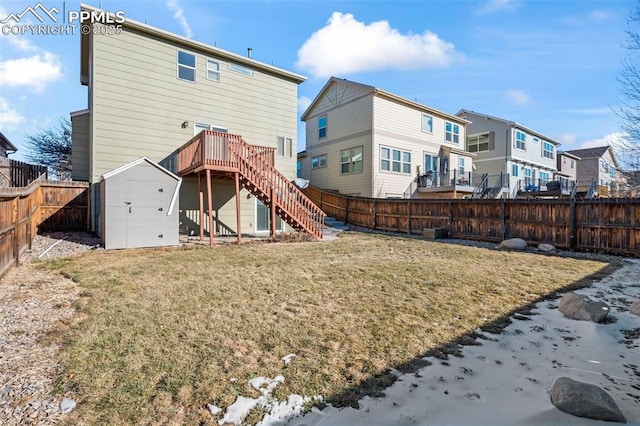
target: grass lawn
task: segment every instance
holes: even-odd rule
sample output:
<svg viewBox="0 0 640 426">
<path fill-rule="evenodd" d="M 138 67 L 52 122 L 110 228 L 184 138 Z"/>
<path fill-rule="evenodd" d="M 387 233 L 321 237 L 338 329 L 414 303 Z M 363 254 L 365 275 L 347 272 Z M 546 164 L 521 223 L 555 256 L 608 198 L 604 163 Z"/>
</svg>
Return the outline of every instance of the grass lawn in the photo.
<svg viewBox="0 0 640 426">
<path fill-rule="evenodd" d="M 435 353 L 464 335 L 550 293 L 566 287 L 588 285 L 595 276 L 611 271 L 611 266 L 603 262 L 498 251 L 371 234 L 345 233 L 336 241 L 320 243 L 255 243 L 206 247 L 89 252 L 81 257 L 40 262 L 41 267 L 58 271 L 78 282 L 83 289 L 74 323 L 64 324 L 51 337 L 63 343 L 63 375 L 58 383 L 60 391 L 74 391 L 78 404 L 68 423 L 146 424 L 153 423 L 214 423 L 216 419 L 206 409 L 207 402 L 225 408 L 239 396 L 259 396 L 246 382 L 253 377 L 283 375 L 286 381 L 273 392 L 280 400 L 292 393 L 308 396 L 320 395 L 335 405 L 349 405 L 365 393 L 375 394 L 389 377 L 383 373 L 390 367 L 407 371 L 416 365 L 416 357 Z M 285 367 L 281 358 L 290 353 L 298 355 Z M 260 418 L 256 412 L 249 420 Z"/>
</svg>

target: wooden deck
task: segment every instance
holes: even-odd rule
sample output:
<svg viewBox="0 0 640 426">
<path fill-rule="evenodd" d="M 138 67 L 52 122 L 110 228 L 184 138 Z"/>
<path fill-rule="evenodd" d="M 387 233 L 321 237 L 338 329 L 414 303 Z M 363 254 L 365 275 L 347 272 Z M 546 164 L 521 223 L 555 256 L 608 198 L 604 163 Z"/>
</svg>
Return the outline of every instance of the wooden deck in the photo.
<svg viewBox="0 0 640 426">
<path fill-rule="evenodd" d="M 200 236 L 203 237 L 204 229 L 204 195 L 202 189 L 202 177 L 206 178 L 207 194 L 212 195 L 211 177 L 226 177 L 234 180 L 236 188 L 237 240 L 241 241 L 240 201 L 239 192 L 242 186 L 271 209 L 271 234 L 275 235 L 275 220 L 276 214 L 294 229 L 321 238 L 323 233 L 325 214 L 292 183 L 274 167 L 275 148 L 251 145 L 238 135 L 212 131 L 202 131 L 178 150 L 178 171 L 181 176 L 197 175 L 200 195 Z M 213 229 L 213 222 L 211 196 L 208 196 L 208 205 L 210 229 Z M 210 243 L 213 244 L 213 233 L 210 232 Z"/>
</svg>

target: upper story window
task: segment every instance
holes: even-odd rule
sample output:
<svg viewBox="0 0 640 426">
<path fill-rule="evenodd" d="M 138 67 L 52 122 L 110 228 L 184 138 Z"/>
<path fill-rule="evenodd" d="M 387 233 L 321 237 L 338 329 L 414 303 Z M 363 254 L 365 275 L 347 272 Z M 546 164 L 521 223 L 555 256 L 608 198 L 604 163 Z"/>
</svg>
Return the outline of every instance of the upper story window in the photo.
<svg viewBox="0 0 640 426">
<path fill-rule="evenodd" d="M 615 167 L 611 166 L 609 170 L 609 174 L 611 178 L 615 178 L 616 176 L 616 171 Z"/>
<path fill-rule="evenodd" d="M 327 167 L 327 155 L 325 154 L 313 157 L 311 161 L 312 169 L 315 169 Z"/>
<path fill-rule="evenodd" d="M 526 150 L 526 134 L 520 131 L 516 131 L 516 145 L 515 145 L 517 149 Z"/>
<path fill-rule="evenodd" d="M 475 152 L 486 151 L 490 150 L 490 132 L 480 134 L 472 135 L 467 137 L 467 151 L 471 152 Z"/>
<path fill-rule="evenodd" d="M 550 143 L 545 141 L 544 143 L 543 141 L 543 157 L 551 159 L 555 158 L 554 157 L 554 148 L 553 144 Z"/>
<path fill-rule="evenodd" d="M 537 143 L 535 144 L 539 143 L 539 138 L 535 137 L 532 138 L 533 143 Z"/>
<path fill-rule="evenodd" d="M 253 76 L 253 70 L 249 68 L 236 64 L 229 63 L 228 66 L 229 70 L 243 74 L 249 76 Z"/>
<path fill-rule="evenodd" d="M 362 161 L 363 163 L 362 147 L 358 147 L 345 150 L 341 151 L 341 174 L 347 174 L 362 173 Z"/>
<path fill-rule="evenodd" d="M 196 78 L 196 58 L 195 54 L 179 50 L 178 49 L 177 56 L 177 75 L 179 79 L 195 82 Z"/>
<path fill-rule="evenodd" d="M 459 143 L 459 125 L 451 123 L 452 122 L 446 122 L 445 125 L 445 139 L 447 142 L 451 142 L 457 144 Z"/>
<path fill-rule="evenodd" d="M 286 157 L 291 158 L 292 156 L 293 148 L 292 139 L 283 137 L 278 135 L 277 148 L 277 155 L 281 157 Z"/>
<path fill-rule="evenodd" d="M 214 81 L 220 81 L 220 63 L 216 61 L 209 59 L 207 61 L 207 79 Z"/>
<path fill-rule="evenodd" d="M 322 116 L 318 118 L 318 139 L 320 139 L 326 137 L 327 129 L 327 118 L 326 116 Z"/>
<path fill-rule="evenodd" d="M 422 118 L 422 131 L 428 133 L 433 133 L 433 117 L 429 115 L 423 113 Z"/>
<path fill-rule="evenodd" d="M 570 167 L 573 169 L 575 165 L 575 162 L 572 158 L 570 162 Z"/>
<path fill-rule="evenodd" d="M 381 147 L 381 155 L 380 170 L 387 171 L 398 173 L 409 174 L 411 173 L 411 152 L 394 149 L 385 147 Z"/>
</svg>

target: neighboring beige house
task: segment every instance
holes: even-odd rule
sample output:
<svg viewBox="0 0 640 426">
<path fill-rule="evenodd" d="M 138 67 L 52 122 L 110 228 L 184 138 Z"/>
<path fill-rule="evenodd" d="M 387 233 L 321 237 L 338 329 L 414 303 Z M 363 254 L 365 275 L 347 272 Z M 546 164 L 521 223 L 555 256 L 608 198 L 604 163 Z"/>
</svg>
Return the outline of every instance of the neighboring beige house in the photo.
<svg viewBox="0 0 640 426">
<path fill-rule="evenodd" d="M 557 151 L 557 172 L 556 177 L 562 179 L 566 179 L 575 182 L 577 179 L 577 162 L 581 159 L 575 155 L 569 152 Z"/>
<path fill-rule="evenodd" d="M 495 177 L 502 176 L 507 177 L 509 184 L 509 190 L 504 196 L 515 197 L 519 191 L 527 190 L 533 192 L 546 189 L 546 184 L 552 180 L 557 172 L 557 148 L 561 145 L 558 141 L 516 122 L 469 110 L 462 109 L 456 115 L 470 122 L 467 127 L 466 149 L 476 154 L 475 164 L 478 172 Z"/>
<path fill-rule="evenodd" d="M 121 34 L 99 35 L 101 24 L 93 24 L 95 30 L 81 36 L 80 82 L 88 88 L 88 108 L 71 113 L 73 146 L 72 151 L 73 179 L 91 182 L 91 199 L 92 229 L 99 233 L 100 196 L 98 183 L 104 174 L 142 157 L 157 162 L 183 177 L 179 203 L 181 228 L 186 232 L 195 233 L 201 222 L 198 182 L 205 186 L 205 175 L 211 175 L 213 196 L 204 198 L 212 200 L 211 211 L 214 217 L 214 233 L 219 234 L 235 234 L 240 226 L 243 233 L 258 234 L 269 231 L 271 209 L 267 207 L 273 195 L 269 190 L 251 192 L 244 188 L 251 186 L 251 176 L 239 175 L 238 163 L 231 163 L 231 146 L 244 149 L 245 142 L 253 146 L 247 155 L 252 157 L 251 161 L 261 161 L 264 168 L 275 167 L 286 179 L 296 178 L 297 116 L 298 85 L 306 79 L 301 75 L 236 54 L 141 23 L 126 19 Z M 207 152 L 197 151 L 197 156 L 208 165 L 191 163 L 179 170 L 177 150 L 204 130 L 202 140 L 193 140 Z M 276 213 L 284 217 L 287 211 L 278 205 Z M 240 186 L 240 197 L 236 196 L 236 183 Z M 284 229 L 283 223 L 278 220 L 277 229 Z M 204 224 L 207 232 L 210 228 L 208 219 Z M 214 163 L 220 166 L 216 169 L 207 167 Z M 86 10 L 98 10 L 83 5 Z"/>
<path fill-rule="evenodd" d="M 623 185 L 621 180 L 623 176 L 619 173 L 620 167 L 617 158 L 611 146 L 602 146 L 601 147 L 589 148 L 566 151 L 565 153 L 573 155 L 579 158 L 577 165 L 576 179 L 579 183 L 579 186 L 585 186 L 594 183 L 597 185 L 597 195 L 601 197 L 605 197 L 609 196 L 616 197 L 618 192 L 622 189 Z"/>
<path fill-rule="evenodd" d="M 460 118 L 371 86 L 343 79 L 331 77 L 301 117 L 306 124 L 306 149 L 299 157 L 301 177 L 310 181 L 311 185 L 345 194 L 376 198 L 441 197 L 460 197 L 473 191 L 473 169 L 474 155 L 464 150 L 467 121 Z"/>
</svg>

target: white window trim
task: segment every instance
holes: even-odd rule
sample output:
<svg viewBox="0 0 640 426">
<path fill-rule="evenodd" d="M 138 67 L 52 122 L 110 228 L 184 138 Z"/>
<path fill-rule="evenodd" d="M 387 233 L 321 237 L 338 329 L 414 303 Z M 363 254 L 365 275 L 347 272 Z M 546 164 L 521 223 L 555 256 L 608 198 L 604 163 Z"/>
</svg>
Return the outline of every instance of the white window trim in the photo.
<svg viewBox="0 0 640 426">
<path fill-rule="evenodd" d="M 472 134 L 467 135 L 466 138 L 465 151 L 466 149 L 469 153 L 473 151 L 469 151 L 469 139 L 474 137 L 478 141 L 480 136 L 486 135 L 488 139 L 487 144 L 489 149 L 485 150 L 479 150 L 480 143 L 478 142 L 472 144 L 478 146 L 478 150 L 473 152 L 484 152 L 491 151 L 491 132 L 489 131 L 483 131 L 485 132 L 480 132 Z"/>
<path fill-rule="evenodd" d="M 382 173 L 389 173 L 397 175 L 411 175 L 411 171 L 413 162 L 413 156 L 412 151 L 395 148 L 383 145 L 380 145 L 380 156 L 379 171 Z M 383 162 L 382 153 L 382 149 L 388 149 L 390 152 L 390 158 L 385 161 L 389 161 L 390 169 L 385 171 L 382 167 L 382 160 Z M 393 170 L 393 163 L 398 161 L 393 160 L 393 151 L 400 151 L 400 171 L 397 172 Z M 411 159 L 408 163 L 404 161 L 404 154 L 407 153 L 410 155 Z M 404 172 L 404 165 L 409 164 L 409 172 Z"/>
<path fill-rule="evenodd" d="M 327 138 L 328 120 L 326 113 L 325 115 L 319 116 L 317 122 L 317 132 L 318 140 Z M 325 121 L 324 127 L 320 127 L 320 120 L 324 117 Z M 324 128 L 324 136 L 320 136 L 320 130 Z"/>
<path fill-rule="evenodd" d="M 254 198 L 254 232 L 258 235 L 262 235 L 270 233 L 270 229 L 264 230 L 258 230 L 257 227 L 258 222 L 257 215 L 258 199 L 255 197 L 251 197 Z M 277 226 L 278 222 L 276 219 L 276 233 L 280 232 L 284 232 L 285 228 L 285 221 L 280 218 L 280 230 Z M 268 210 L 269 208 L 267 205 L 263 203 Z M 276 218 L 280 217 L 276 215 Z"/>
<path fill-rule="evenodd" d="M 221 80 L 221 63 L 217 60 L 211 58 L 207 58 L 206 67 L 206 76 L 207 80 L 211 81 L 220 82 Z M 210 70 L 209 68 L 209 64 L 210 62 L 214 62 L 218 65 L 218 69 L 216 70 Z M 209 78 L 209 72 L 211 71 L 218 74 L 217 75 L 217 79 L 213 79 Z"/>
<path fill-rule="evenodd" d="M 276 146 L 276 155 L 281 158 L 293 158 L 293 138 L 284 136 L 277 136 L 276 141 L 277 145 Z M 280 155 L 279 150 L 279 145 L 281 137 L 283 140 L 283 155 Z"/>
<path fill-rule="evenodd" d="M 311 159 L 311 169 L 314 170 L 324 168 L 328 167 L 327 166 L 327 154 L 321 154 L 319 155 L 313 156 Z M 313 161 L 314 159 L 318 159 L 318 167 L 313 167 Z M 324 157 L 324 165 L 320 165 L 320 158 L 321 158 Z"/>
<path fill-rule="evenodd" d="M 422 113 L 421 116 L 421 129 L 422 133 L 431 134 L 433 134 L 434 118 L 433 116 L 425 113 Z M 423 123 L 424 117 L 430 117 L 431 119 L 431 131 L 425 131 L 424 128 Z"/>
<path fill-rule="evenodd" d="M 541 145 L 542 149 L 542 157 L 546 159 L 553 160 L 556 158 L 556 151 L 555 147 L 552 143 L 545 141 L 543 141 Z M 552 147 L 550 151 L 546 150 L 545 149 L 545 145 L 547 144 Z M 545 152 L 551 152 L 551 156 L 550 157 L 545 155 Z"/>
<path fill-rule="evenodd" d="M 200 132 L 196 132 L 197 125 L 203 127 L 208 126 L 208 130 L 212 131 L 216 131 L 226 133 L 228 133 L 228 128 L 221 126 L 216 125 L 212 125 L 204 123 L 194 122 L 194 127 L 193 125 L 194 131 L 194 136 Z"/>
<path fill-rule="evenodd" d="M 520 151 L 525 152 L 526 152 L 527 133 L 526 135 L 526 133 L 519 130 L 515 130 L 514 135 L 514 148 Z M 522 134 L 524 135 L 524 139 L 523 144 L 524 144 L 524 148 L 520 148 L 518 145 L 519 142 L 517 136 L 518 138 L 518 133 Z"/>
<path fill-rule="evenodd" d="M 197 79 L 197 64 L 198 62 L 196 53 L 187 50 L 181 49 L 176 49 L 176 78 L 179 80 L 195 84 Z M 190 67 L 190 66 L 179 63 L 179 53 L 181 52 L 186 53 L 194 56 L 194 67 Z M 184 67 L 189 69 L 193 69 L 194 73 L 194 80 L 183 79 L 179 77 L 179 71 L 180 67 Z"/>
<path fill-rule="evenodd" d="M 245 67 L 245 66 L 233 63 L 229 63 L 228 65 L 228 69 L 234 72 L 247 76 L 252 77 L 253 75 L 253 71 L 251 68 Z"/>
<path fill-rule="evenodd" d="M 340 151 L 340 175 L 362 174 L 364 171 L 364 149 L 362 145 L 361 146 L 357 146 L 341 150 Z M 352 152 L 357 149 L 360 149 L 361 157 L 361 170 L 357 172 L 351 170 L 353 163 L 353 157 Z M 350 158 L 349 165 L 349 172 L 342 172 L 342 165 L 347 163 L 342 163 L 342 152 L 349 151 Z"/>
<path fill-rule="evenodd" d="M 459 146 L 460 142 L 460 125 L 450 121 L 445 121 L 444 132 L 445 133 L 444 142 L 447 143 Z M 451 132 L 448 132 L 446 129 L 447 124 L 451 124 Z M 447 141 L 447 133 L 451 133 L 451 141 Z M 458 131 L 457 133 L 454 131 L 456 126 L 458 127 Z M 459 137 L 458 138 L 458 142 L 455 142 L 455 136 Z M 466 141 L 466 136 L 465 138 L 465 143 Z"/>
</svg>

